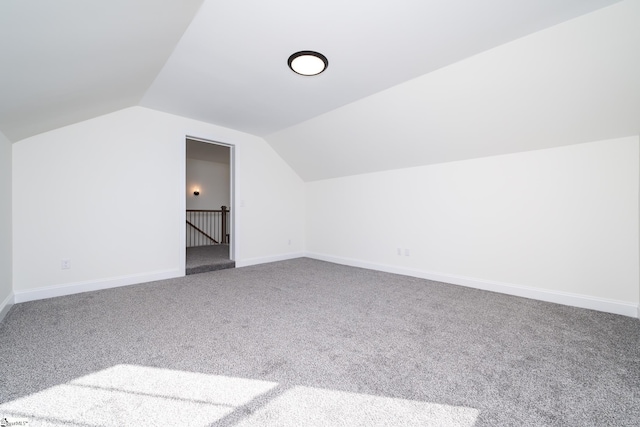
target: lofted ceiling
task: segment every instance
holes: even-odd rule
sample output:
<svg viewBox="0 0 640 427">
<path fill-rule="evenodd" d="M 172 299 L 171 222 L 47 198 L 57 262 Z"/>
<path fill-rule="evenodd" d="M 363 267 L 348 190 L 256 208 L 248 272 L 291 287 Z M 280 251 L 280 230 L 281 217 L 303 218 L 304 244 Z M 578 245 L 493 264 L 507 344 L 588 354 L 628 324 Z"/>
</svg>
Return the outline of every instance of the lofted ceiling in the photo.
<svg viewBox="0 0 640 427">
<path fill-rule="evenodd" d="M 135 105 L 176 114 L 264 137 L 305 181 L 362 172 L 500 153 L 505 151 L 453 145 L 460 153 L 447 152 L 460 127 L 476 131 L 477 112 L 488 110 L 496 117 L 514 110 L 504 98 L 513 86 L 497 86 L 506 79 L 505 70 L 522 73 L 521 79 L 531 79 L 525 68 L 544 73 L 551 85 L 563 85 L 547 73 L 550 63 L 541 67 L 513 49 L 514 62 L 500 57 L 492 64 L 471 69 L 494 77 L 477 81 L 487 87 L 477 87 L 468 75 L 461 75 L 457 64 L 476 61 L 497 49 L 508 49 L 511 42 L 620 2 L 616 0 L 444 0 L 351 1 L 247 0 L 240 1 L 200 0 L 5 0 L 0 3 L 0 130 L 13 142 L 48 130 Z M 287 68 L 287 57 L 298 50 L 316 50 L 329 57 L 327 72 L 313 78 L 296 75 Z M 600 43 L 597 23 L 596 32 L 588 41 L 611 62 L 629 53 L 629 46 L 615 47 Z M 531 120 L 518 120 L 520 127 L 546 126 L 538 115 L 545 101 L 552 112 L 556 100 L 549 96 L 535 105 L 539 110 L 520 112 Z M 406 152 L 402 162 L 385 150 L 380 141 L 391 141 Z M 572 80 L 577 66 L 593 66 L 592 62 L 579 60 L 557 77 Z M 552 41 L 548 46 L 553 55 L 539 59 L 557 62 L 563 70 L 563 50 L 555 51 Z M 503 107 L 478 105 L 479 99 L 491 98 L 496 88 Z M 378 157 L 359 167 L 363 154 L 373 150 L 382 150 Z M 446 111 L 460 109 L 459 121 L 437 115 L 442 108 Z M 538 93 L 550 89 L 520 81 L 516 93 L 526 87 Z M 606 79 L 629 79 L 628 73 L 623 76 L 603 70 Z M 624 93 L 626 81 L 612 85 L 612 90 Z M 511 147 L 511 151 L 536 148 L 525 143 Z M 610 136 L 611 132 L 593 132 L 593 137 Z M 635 114 L 635 103 L 621 114 Z M 444 83 L 447 93 L 433 89 Z M 578 43 L 578 58 L 586 48 Z M 637 5 L 640 0 L 626 0 L 622 2 Z M 414 140 L 416 131 L 423 134 L 421 140 Z M 488 140 L 497 135 L 480 133 Z M 443 70 L 452 70 L 443 81 Z M 451 123 L 449 128 L 441 126 L 443 120 Z M 586 96 L 585 103 L 598 101 Z"/>
<path fill-rule="evenodd" d="M 623 137 L 640 135 L 640 0 L 627 0 L 483 52 L 267 136 L 266 140 L 295 171 L 306 181 L 500 155 Z"/>
<path fill-rule="evenodd" d="M 3 0 L 0 3 L 0 131 L 13 142 L 29 136 L 128 107 L 137 105 L 171 54 L 202 3 L 201 0 Z"/>
<path fill-rule="evenodd" d="M 178 46 L 142 100 L 143 106 L 217 124 L 260 136 L 268 135 L 349 103 L 488 49 L 615 2 L 611 0 L 401 0 L 392 1 L 350 0 L 299 1 L 293 0 L 260 0 L 226 1 L 207 0 L 185 33 Z M 315 50 L 328 56 L 329 66 L 326 72 L 316 77 L 297 76 L 287 68 L 287 57 L 300 50 Z"/>
</svg>

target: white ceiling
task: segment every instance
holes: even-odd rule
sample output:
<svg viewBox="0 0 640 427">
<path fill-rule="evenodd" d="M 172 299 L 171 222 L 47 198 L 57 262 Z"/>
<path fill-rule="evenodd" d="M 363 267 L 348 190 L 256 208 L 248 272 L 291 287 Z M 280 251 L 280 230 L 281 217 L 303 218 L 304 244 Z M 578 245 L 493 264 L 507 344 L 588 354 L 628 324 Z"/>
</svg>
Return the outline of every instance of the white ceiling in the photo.
<svg viewBox="0 0 640 427">
<path fill-rule="evenodd" d="M 138 104 L 140 100 L 161 69 L 200 6 L 202 0 L 0 0 L 0 130 L 13 142 L 32 135 Z"/>
<path fill-rule="evenodd" d="M 135 104 L 263 136 L 303 179 L 307 180 L 518 151 L 622 135 L 634 128 L 640 133 L 637 95 L 638 32 L 625 27 L 616 33 L 616 20 L 601 29 L 597 21 L 565 33 L 573 24 L 557 24 L 591 19 L 592 12 L 619 3 L 633 13 L 626 21 L 640 19 L 639 0 L 453 0 L 339 1 L 260 0 L 1 0 L 0 5 L 0 131 L 13 141 Z M 327 72 L 315 77 L 301 77 L 287 68 L 287 57 L 298 50 L 318 50 L 330 59 Z"/>
<path fill-rule="evenodd" d="M 233 1 L 207 0 L 185 33 L 178 46 L 142 100 L 144 106 L 217 124 L 260 136 L 265 136 L 410 79 L 533 32 L 615 2 L 615 0 L 408 0 L 382 1 L 360 0 L 326 0 L 319 2 L 292 0 L 255 0 Z M 316 77 L 297 76 L 287 68 L 287 58 L 298 50 L 317 50 L 328 57 L 329 66 L 326 72 Z"/>
<path fill-rule="evenodd" d="M 619 3 L 503 45 L 393 87 L 268 136 L 266 140 L 295 171 L 306 181 L 520 152 L 635 135 L 640 134 L 640 0 Z"/>
</svg>

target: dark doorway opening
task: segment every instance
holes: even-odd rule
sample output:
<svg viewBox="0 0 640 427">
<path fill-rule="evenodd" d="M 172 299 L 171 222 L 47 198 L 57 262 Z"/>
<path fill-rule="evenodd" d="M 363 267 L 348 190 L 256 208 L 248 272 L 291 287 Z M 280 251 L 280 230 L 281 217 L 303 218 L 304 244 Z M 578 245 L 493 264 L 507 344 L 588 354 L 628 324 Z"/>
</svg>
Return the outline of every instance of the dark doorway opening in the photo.
<svg viewBox="0 0 640 427">
<path fill-rule="evenodd" d="M 186 143 L 186 260 L 185 271 L 186 275 L 235 267 L 230 250 L 232 235 L 231 189 L 232 181 L 231 148 L 228 146 L 187 138 Z"/>
</svg>

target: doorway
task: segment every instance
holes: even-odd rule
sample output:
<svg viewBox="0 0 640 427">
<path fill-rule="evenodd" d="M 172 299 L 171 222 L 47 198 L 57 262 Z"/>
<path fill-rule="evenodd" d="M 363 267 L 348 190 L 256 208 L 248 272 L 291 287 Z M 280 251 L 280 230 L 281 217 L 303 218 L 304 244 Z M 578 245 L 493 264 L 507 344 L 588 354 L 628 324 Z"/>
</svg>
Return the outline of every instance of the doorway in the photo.
<svg viewBox="0 0 640 427">
<path fill-rule="evenodd" d="M 233 195 L 233 146 L 190 137 L 186 137 L 186 147 L 185 242 L 186 259 L 185 274 L 193 274 L 235 267 L 233 252 L 234 227 L 232 203 Z"/>
</svg>

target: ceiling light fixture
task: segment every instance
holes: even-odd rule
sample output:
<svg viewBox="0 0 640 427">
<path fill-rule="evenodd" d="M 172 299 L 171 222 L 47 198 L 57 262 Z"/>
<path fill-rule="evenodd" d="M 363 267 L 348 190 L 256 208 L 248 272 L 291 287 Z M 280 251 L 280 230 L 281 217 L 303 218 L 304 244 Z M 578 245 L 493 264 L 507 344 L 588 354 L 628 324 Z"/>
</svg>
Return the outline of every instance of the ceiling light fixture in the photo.
<svg viewBox="0 0 640 427">
<path fill-rule="evenodd" d="M 305 76 L 313 76 L 322 73 L 328 66 L 328 59 L 323 55 L 314 51 L 300 51 L 291 55 L 288 60 L 288 66 L 296 73 Z"/>
</svg>

